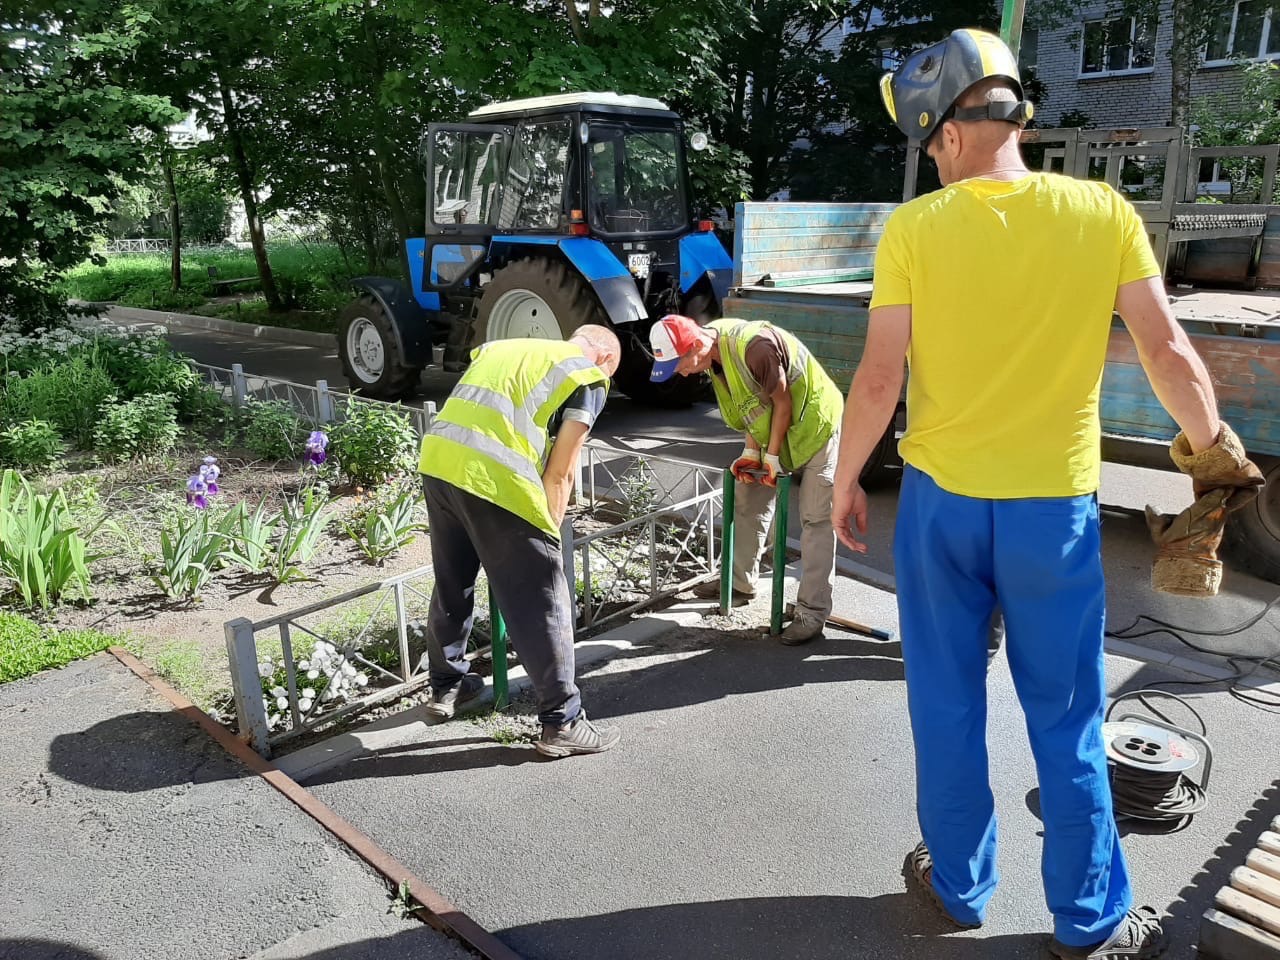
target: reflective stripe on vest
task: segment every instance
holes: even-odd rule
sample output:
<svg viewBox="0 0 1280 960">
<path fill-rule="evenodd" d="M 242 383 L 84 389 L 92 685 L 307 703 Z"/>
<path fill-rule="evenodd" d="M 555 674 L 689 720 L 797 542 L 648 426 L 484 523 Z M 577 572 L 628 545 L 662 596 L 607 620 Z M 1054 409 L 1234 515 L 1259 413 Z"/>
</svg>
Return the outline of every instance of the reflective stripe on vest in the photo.
<svg viewBox="0 0 1280 960">
<path fill-rule="evenodd" d="M 511 512 L 553 536 L 558 535 L 547 501 L 541 475 L 550 450 L 549 424 L 556 413 L 577 389 L 593 385 L 608 386 L 607 376 L 576 347 L 562 341 L 520 339 L 491 342 L 472 352 L 472 363 L 423 437 L 418 470 Z"/>
</svg>

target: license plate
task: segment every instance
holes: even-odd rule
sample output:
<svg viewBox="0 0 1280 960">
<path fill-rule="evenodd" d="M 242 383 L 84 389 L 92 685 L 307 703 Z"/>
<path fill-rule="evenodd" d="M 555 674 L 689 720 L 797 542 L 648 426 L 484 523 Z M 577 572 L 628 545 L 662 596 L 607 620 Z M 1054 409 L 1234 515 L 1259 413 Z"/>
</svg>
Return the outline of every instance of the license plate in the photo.
<svg viewBox="0 0 1280 960">
<path fill-rule="evenodd" d="M 645 278 L 649 275 L 652 253 L 634 253 L 628 254 L 628 269 L 635 276 L 639 278 Z"/>
</svg>

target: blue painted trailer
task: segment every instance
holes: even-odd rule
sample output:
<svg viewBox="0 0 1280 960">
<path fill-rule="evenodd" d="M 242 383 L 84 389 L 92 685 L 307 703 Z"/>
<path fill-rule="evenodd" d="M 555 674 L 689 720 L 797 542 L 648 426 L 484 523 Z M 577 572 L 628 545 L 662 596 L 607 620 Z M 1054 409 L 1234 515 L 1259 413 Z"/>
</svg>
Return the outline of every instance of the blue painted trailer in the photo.
<svg viewBox="0 0 1280 960">
<path fill-rule="evenodd" d="M 736 211 L 733 283 L 724 304 L 725 316 L 768 321 L 794 332 L 813 352 L 846 392 L 865 343 L 875 245 L 895 204 L 740 203 Z M 1280 291 L 1251 292 L 1179 290 L 1172 307 L 1212 375 L 1222 416 L 1237 430 L 1247 449 L 1268 475 L 1268 486 L 1254 504 L 1234 515 L 1227 538 L 1240 565 L 1280 583 Z M 1103 456 L 1110 461 L 1172 469 L 1167 446 L 1178 430 L 1157 400 L 1138 360 L 1136 349 L 1121 320 L 1115 318 L 1108 349 L 1101 396 Z M 895 437 L 890 433 L 872 459 L 873 479 L 882 479 L 892 468 Z M 906 423 L 900 414 L 896 432 Z"/>
</svg>

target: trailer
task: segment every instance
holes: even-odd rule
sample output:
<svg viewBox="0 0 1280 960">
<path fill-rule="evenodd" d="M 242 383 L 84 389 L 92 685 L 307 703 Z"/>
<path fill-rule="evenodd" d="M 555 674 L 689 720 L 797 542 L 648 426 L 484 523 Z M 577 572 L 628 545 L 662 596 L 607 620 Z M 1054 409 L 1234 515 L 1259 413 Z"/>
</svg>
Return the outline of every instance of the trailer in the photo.
<svg viewBox="0 0 1280 960">
<path fill-rule="evenodd" d="M 865 344 L 875 246 L 895 203 L 739 203 L 736 208 L 733 280 L 723 308 L 725 316 L 771 322 L 797 335 L 821 361 L 843 391 L 847 390 Z M 1280 583 L 1280 291 L 1216 291 L 1188 288 L 1172 290 L 1172 308 L 1211 372 L 1222 417 L 1236 429 L 1250 455 L 1266 475 L 1268 484 L 1252 505 L 1232 515 L 1226 535 L 1227 550 L 1235 566 Z M 1108 461 L 1173 470 L 1167 446 L 1178 429 L 1158 402 L 1140 366 L 1135 346 L 1118 316 L 1113 321 L 1101 390 L 1102 452 Z M 895 441 L 905 425 L 903 404 L 863 475 L 867 483 L 883 482 L 894 475 Z M 1165 244 L 1183 241 L 1187 228 L 1170 219 L 1154 227 L 1165 231 Z M 1262 233 L 1235 221 L 1239 237 Z"/>
</svg>

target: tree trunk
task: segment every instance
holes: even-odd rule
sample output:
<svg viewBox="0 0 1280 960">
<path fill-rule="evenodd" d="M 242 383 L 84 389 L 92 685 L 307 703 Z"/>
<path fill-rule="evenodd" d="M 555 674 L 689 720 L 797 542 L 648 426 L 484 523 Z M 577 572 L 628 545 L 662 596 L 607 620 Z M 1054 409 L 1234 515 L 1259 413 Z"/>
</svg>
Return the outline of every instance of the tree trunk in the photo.
<svg viewBox="0 0 1280 960">
<path fill-rule="evenodd" d="M 253 187 L 252 177 L 241 133 L 239 118 L 224 71 L 218 70 L 218 84 L 224 112 L 224 121 L 231 150 L 231 160 L 235 168 L 263 293 L 270 310 L 279 311 L 283 308 L 275 283 L 265 247 L 265 237 Z"/>
<path fill-rule="evenodd" d="M 398 256 L 403 278 L 406 283 L 411 283 L 406 245 L 411 231 L 409 218 L 395 181 L 393 171 L 395 162 L 384 136 L 380 132 L 375 137 L 374 150 L 378 168 L 379 177 L 390 212 L 398 243 Z"/>
<path fill-rule="evenodd" d="M 181 288 L 181 245 L 182 237 L 181 214 L 174 174 L 172 148 L 167 145 L 161 151 L 162 168 L 169 200 L 169 212 L 171 255 L 171 292 L 178 292 Z"/>
<path fill-rule="evenodd" d="M 1190 20 L 1192 13 L 1189 0 L 1173 0 L 1173 38 L 1170 53 L 1171 77 L 1171 125 L 1186 129 L 1188 125 L 1191 95 L 1191 80 L 1199 54 L 1195 48 L 1196 32 Z"/>
</svg>

